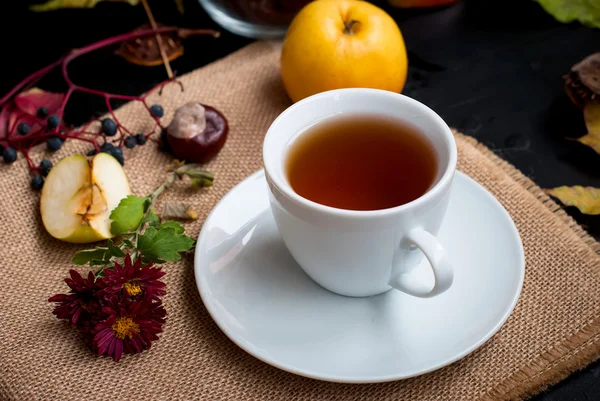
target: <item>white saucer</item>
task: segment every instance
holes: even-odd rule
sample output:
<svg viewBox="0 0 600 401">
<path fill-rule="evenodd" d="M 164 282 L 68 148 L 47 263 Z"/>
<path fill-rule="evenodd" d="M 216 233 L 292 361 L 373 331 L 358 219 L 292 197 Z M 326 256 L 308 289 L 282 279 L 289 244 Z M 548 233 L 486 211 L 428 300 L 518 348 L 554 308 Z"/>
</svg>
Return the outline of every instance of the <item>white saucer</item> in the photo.
<svg viewBox="0 0 600 401">
<path fill-rule="evenodd" d="M 198 239 L 195 256 L 195 277 L 203 303 L 219 327 L 234 343 L 255 357 L 278 368 L 300 375 L 327 381 L 359 383 L 382 382 L 412 377 L 443 367 L 474 351 L 499 330 L 514 308 L 521 290 L 524 276 L 524 253 L 518 232 L 508 214 L 492 195 L 474 181 L 460 172 L 456 173 L 450 206 L 439 236 L 449 255 L 455 269 L 454 284 L 448 292 L 431 299 L 418 299 L 394 290 L 370 298 L 351 298 L 333 294 L 313 282 L 296 263 L 285 247 L 270 212 L 267 187 L 263 172 L 259 171 L 235 187 L 221 200 L 208 217 Z M 424 263 L 419 267 L 426 275 L 428 271 Z"/>
</svg>

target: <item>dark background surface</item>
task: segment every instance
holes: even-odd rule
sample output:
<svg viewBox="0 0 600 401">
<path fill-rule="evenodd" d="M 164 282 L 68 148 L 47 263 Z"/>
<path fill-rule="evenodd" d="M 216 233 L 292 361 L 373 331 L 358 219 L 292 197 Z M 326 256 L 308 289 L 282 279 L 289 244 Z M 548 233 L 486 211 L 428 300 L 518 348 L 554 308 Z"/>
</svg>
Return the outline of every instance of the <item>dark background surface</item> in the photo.
<svg viewBox="0 0 600 401">
<path fill-rule="evenodd" d="M 581 111 L 570 102 L 564 91 L 562 76 L 577 62 L 591 53 L 600 51 L 600 31 L 573 24 L 564 25 L 557 22 L 531 0 L 464 1 L 451 7 L 426 10 L 401 10 L 385 7 L 399 23 L 409 52 L 409 76 L 403 93 L 419 100 L 433 108 L 452 126 L 484 143 L 544 188 L 566 185 L 590 185 L 600 187 L 600 156 L 583 145 L 564 138 L 585 135 Z M 27 2 L 3 2 L 4 9 L 0 14 L 0 41 L 3 49 L 0 94 L 4 93 L 27 75 L 48 64 L 72 48 L 81 47 L 109 36 L 129 31 L 147 22 L 143 8 L 114 3 L 101 3 L 95 9 L 63 10 L 37 14 L 27 11 Z M 139 94 L 167 77 L 163 67 L 140 67 L 129 64 L 111 53 L 115 48 L 108 48 L 77 60 L 70 66 L 71 77 L 76 83 L 116 93 Z M 221 38 L 197 37 L 185 41 L 185 55 L 172 63 L 173 69 L 182 74 L 222 57 L 252 41 L 223 31 Z M 595 363 L 534 398 L 538 401 L 565 400 L 600 400 L 600 363 Z M 220 29 L 202 10 L 196 0 L 185 1 L 186 13 L 181 17 L 171 1 L 151 0 L 150 4 L 158 22 L 185 27 Z M 72 124 L 86 121 L 92 113 L 104 111 L 102 100 L 86 97 L 70 102 L 65 119 Z M 600 238 L 600 216 L 584 216 L 572 207 L 567 209 L 596 239 Z M 45 89 L 58 91 L 64 89 L 59 74 L 52 74 L 39 85 Z"/>
</svg>

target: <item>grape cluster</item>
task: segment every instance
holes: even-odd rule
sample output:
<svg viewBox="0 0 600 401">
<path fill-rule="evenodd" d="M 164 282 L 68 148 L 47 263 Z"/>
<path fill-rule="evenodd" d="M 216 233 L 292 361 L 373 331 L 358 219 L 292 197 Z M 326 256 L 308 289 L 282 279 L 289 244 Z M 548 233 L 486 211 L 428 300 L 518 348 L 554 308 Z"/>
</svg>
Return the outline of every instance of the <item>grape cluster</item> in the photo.
<svg viewBox="0 0 600 401">
<path fill-rule="evenodd" d="M 134 135 L 128 135 L 120 140 L 114 140 L 118 145 L 108 142 L 107 138 L 113 138 L 121 129 L 118 122 L 111 118 L 105 118 L 101 120 L 101 135 L 106 141 L 99 147 L 99 151 L 109 154 L 115 158 L 122 165 L 124 165 L 123 146 L 129 149 L 143 145 L 147 142 L 149 135 L 142 133 Z M 29 164 L 32 172 L 31 187 L 35 190 L 41 190 L 44 185 L 45 178 L 49 173 L 53 166 L 51 161 L 47 159 L 43 159 L 37 166 Z M 49 111 L 47 107 L 43 106 L 37 109 L 36 113 L 36 117 L 41 120 L 45 120 L 44 132 L 57 129 L 61 124 L 61 118 L 55 114 L 49 115 Z M 60 130 L 57 135 L 50 135 L 45 138 L 47 150 L 54 152 L 58 151 L 62 146 L 66 138 L 60 136 L 65 134 L 65 130 Z M 14 163 L 17 159 L 17 150 L 8 143 L 4 146 L 0 143 L 0 154 L 6 163 Z M 19 122 L 16 128 L 16 133 L 22 136 L 29 135 L 32 131 L 32 126 L 26 122 Z M 148 108 L 150 113 L 155 119 L 161 118 L 164 114 L 164 110 L 160 104 L 154 104 Z M 90 150 L 87 154 L 89 157 L 94 155 L 98 152 L 95 148 Z M 27 162 L 31 163 L 29 157 Z"/>
</svg>

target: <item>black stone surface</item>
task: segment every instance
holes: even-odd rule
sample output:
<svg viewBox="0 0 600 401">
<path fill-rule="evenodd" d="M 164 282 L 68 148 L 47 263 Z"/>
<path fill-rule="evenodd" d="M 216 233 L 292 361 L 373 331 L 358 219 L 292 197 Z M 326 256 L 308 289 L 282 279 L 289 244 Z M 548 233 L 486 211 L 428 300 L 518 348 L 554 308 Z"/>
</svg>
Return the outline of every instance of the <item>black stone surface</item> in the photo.
<svg viewBox="0 0 600 401">
<path fill-rule="evenodd" d="M 600 50 L 600 31 L 573 24 L 560 24 L 542 10 L 537 3 L 528 0 L 466 1 L 453 6 L 428 10 L 401 10 L 385 7 L 400 25 L 409 51 L 410 69 L 404 93 L 421 101 L 433 108 L 452 126 L 478 139 L 514 165 L 544 188 L 574 184 L 600 186 L 600 156 L 579 143 L 567 140 L 586 134 L 580 110 L 571 104 L 564 92 L 562 76 L 575 63 L 587 55 Z M 116 3 L 101 3 L 94 9 L 71 9 L 38 14 L 27 11 L 28 1 L 3 2 L 0 14 L 0 41 L 2 45 L 0 93 L 4 93 L 25 76 L 51 62 L 70 49 L 83 46 L 109 36 L 129 31 L 147 22 L 142 8 Z M 69 68 L 75 83 L 113 92 L 139 94 L 166 78 L 162 66 L 146 68 L 134 66 L 113 55 L 111 49 L 105 49 L 75 61 Z M 186 40 L 184 56 L 171 64 L 180 75 L 226 55 L 252 41 L 224 32 L 221 38 L 198 37 Z M 600 400 L 600 364 L 595 363 L 535 397 L 535 401 L 578 400 Z M 179 16 L 172 1 L 151 0 L 150 4 L 158 21 L 170 25 L 218 28 L 193 0 L 185 1 L 186 13 Z M 103 113 L 103 100 L 78 96 L 68 107 L 66 121 L 76 124 L 86 121 L 92 113 Z M 600 216 L 585 216 L 568 207 L 569 212 L 596 237 L 600 238 Z M 54 73 L 40 84 L 44 89 L 58 91 L 64 89 L 59 73 Z"/>
</svg>

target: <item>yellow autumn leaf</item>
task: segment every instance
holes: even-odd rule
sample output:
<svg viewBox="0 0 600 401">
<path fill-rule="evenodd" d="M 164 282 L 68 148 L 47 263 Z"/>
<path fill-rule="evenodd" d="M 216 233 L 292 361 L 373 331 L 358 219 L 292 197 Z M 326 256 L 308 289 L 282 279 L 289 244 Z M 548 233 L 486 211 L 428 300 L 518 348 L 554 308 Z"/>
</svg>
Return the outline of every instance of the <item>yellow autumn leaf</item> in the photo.
<svg viewBox="0 0 600 401">
<path fill-rule="evenodd" d="M 600 103 L 591 102 L 586 104 L 583 111 L 584 113 L 584 119 L 588 133 L 584 136 L 576 139 L 581 143 L 592 148 L 595 151 L 600 154 Z"/>
<path fill-rule="evenodd" d="M 566 186 L 563 186 L 552 189 L 545 190 L 546 193 L 560 200 L 564 205 L 577 207 L 582 213 L 590 215 L 600 215 L 600 189 L 592 187 L 575 186 L 571 187 Z"/>
<path fill-rule="evenodd" d="M 30 10 L 38 12 L 49 11 L 65 8 L 91 8 L 95 7 L 97 3 L 104 1 L 123 2 L 129 3 L 131 5 L 137 5 L 140 0 L 49 0 L 47 2 L 30 6 Z"/>
</svg>

